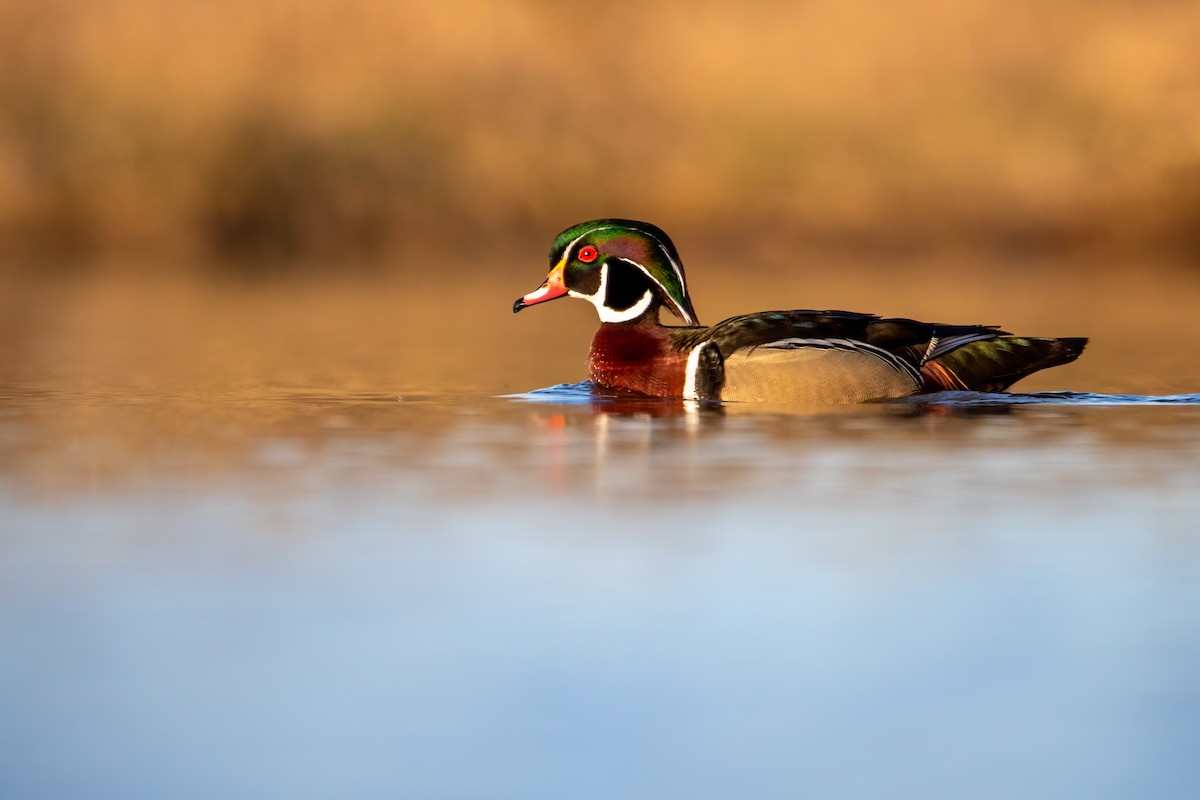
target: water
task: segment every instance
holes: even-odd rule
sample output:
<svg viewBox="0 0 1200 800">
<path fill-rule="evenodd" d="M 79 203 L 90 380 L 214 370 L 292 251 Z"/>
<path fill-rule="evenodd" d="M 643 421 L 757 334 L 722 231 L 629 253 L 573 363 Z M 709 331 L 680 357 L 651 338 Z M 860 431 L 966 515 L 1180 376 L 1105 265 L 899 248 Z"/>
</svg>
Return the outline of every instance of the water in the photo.
<svg viewBox="0 0 1200 800">
<path fill-rule="evenodd" d="M 681 403 L 606 397 L 577 382 L 556 351 L 533 366 L 513 341 L 540 331 L 506 331 L 473 361 L 485 376 L 451 382 L 445 358 L 411 359 L 402 343 L 424 297 L 392 319 L 370 288 L 268 298 L 276 289 L 100 290 L 46 289 L 7 346 L 0 405 L 0 797 L 230 797 L 499 798 L 565 797 L 1191 797 L 1200 778 L 1200 525 L 1200 399 L 1184 376 L 1159 395 L 1134 391 L 1165 379 L 1154 363 L 1110 391 L 1096 372 L 1076 372 L 1069 392 L 1043 381 L 1021 396 L 952 394 L 887 405 L 822 409 L 690 408 Z M 149 300 L 154 320 L 116 321 Z M 496 360 L 524 364 L 499 378 L 487 371 Z"/>
</svg>

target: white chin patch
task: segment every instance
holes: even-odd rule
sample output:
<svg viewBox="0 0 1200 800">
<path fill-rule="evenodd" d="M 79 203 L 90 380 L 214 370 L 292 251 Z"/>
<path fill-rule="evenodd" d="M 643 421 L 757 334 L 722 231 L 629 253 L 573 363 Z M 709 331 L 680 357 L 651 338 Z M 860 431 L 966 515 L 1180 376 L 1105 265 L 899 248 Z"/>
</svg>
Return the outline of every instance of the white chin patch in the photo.
<svg viewBox="0 0 1200 800">
<path fill-rule="evenodd" d="M 601 322 L 608 323 L 616 323 L 634 320 L 646 313 L 652 302 L 651 292 L 647 291 L 634 305 L 627 309 L 617 310 L 606 307 L 599 298 L 594 299 L 590 298 L 596 307 Z"/>
<path fill-rule="evenodd" d="M 648 289 L 634 305 L 627 309 L 619 310 L 608 307 L 604 304 L 608 274 L 608 265 L 602 267 L 600 286 L 595 294 L 588 295 L 569 290 L 568 295 L 589 301 L 596 309 L 601 323 L 616 323 L 634 320 L 646 313 L 653 301 L 652 292 Z"/>
</svg>

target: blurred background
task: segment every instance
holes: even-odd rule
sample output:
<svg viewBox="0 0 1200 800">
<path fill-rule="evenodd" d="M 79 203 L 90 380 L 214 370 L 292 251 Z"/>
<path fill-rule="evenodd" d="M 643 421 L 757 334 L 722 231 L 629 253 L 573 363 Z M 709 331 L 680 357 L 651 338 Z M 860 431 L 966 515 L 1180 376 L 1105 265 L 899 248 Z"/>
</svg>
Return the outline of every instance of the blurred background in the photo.
<svg viewBox="0 0 1200 800">
<path fill-rule="evenodd" d="M 1094 346 L 1078 365 L 1033 378 L 1021 388 L 1191 392 L 1200 376 L 1200 337 L 1182 323 L 1200 303 L 1200 75 L 1193 52 L 1200 7 L 1193 3 L 1066 0 L 1057 3 L 914 0 L 863 7 L 826 0 L 756 3 L 752 10 L 721 3 L 609 2 L 277 2 L 273 0 L 5 0 L 0 6 L 0 318 L 0 365 L 55 367 L 71 386 L 182 369 L 185 386 L 249 375 L 324 387 L 362 382 L 388 392 L 449 387 L 501 392 L 579 379 L 594 317 L 583 307 L 508 315 L 512 299 L 541 282 L 549 243 L 559 230 L 587 218 L 621 216 L 651 220 L 670 232 L 682 251 L 702 322 L 766 308 L 841 308 L 951 322 L 999 324 L 1027 335 L 1091 335 Z M 441 347 L 423 347 L 433 330 Z"/>
<path fill-rule="evenodd" d="M 1200 5 L 1170 1 L 1072 0 L 1047 3 L 917 0 L 862 6 L 828 0 L 756 3 L 751 10 L 723 3 L 603 2 L 538 3 L 225 0 L 5 0 L 0 9 L 0 245 L 10 268 L 40 256 L 60 265 L 110 256 L 199 257 L 238 269 L 375 261 L 395 265 L 436 254 L 468 256 L 480 272 L 497 265 L 496 252 L 543 248 L 557 231 L 583 218 L 616 214 L 651 218 L 678 237 L 738 252 L 815 247 L 872 253 L 959 248 L 1009 253 L 1150 253 L 1194 266 L 1200 259 L 1200 75 L 1193 52 Z"/>
</svg>

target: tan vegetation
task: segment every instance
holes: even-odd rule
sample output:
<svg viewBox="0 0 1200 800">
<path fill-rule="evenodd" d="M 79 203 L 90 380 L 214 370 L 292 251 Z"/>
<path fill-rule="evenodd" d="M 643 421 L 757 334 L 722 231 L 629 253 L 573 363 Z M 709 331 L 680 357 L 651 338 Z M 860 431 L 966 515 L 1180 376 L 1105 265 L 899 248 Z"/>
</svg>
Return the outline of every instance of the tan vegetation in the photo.
<svg viewBox="0 0 1200 800">
<path fill-rule="evenodd" d="M 1110 248 L 1200 258 L 1200 73 L 1195 46 L 1200 4 L 1179 2 L 916 0 L 867 4 L 820 0 L 805 3 L 519 2 L 276 0 L 6 0 L 0 7 L 0 247 L 6 254 L 177 253 L 293 259 L 404 257 L 546 243 L 556 230 L 586 217 L 615 214 L 648 218 L 694 239 L 805 245 L 918 250 L 946 246 L 1048 250 Z"/>
</svg>

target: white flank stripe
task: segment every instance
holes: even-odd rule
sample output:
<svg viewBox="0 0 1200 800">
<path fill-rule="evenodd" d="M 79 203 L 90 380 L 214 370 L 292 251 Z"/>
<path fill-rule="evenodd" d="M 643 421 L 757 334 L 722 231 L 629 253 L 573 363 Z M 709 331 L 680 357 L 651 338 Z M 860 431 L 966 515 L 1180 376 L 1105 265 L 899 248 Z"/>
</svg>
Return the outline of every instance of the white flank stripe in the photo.
<svg viewBox="0 0 1200 800">
<path fill-rule="evenodd" d="M 683 391 L 683 398 L 686 400 L 698 400 L 697 393 L 697 379 L 700 362 L 701 351 L 709 343 L 705 341 L 693 348 L 689 354 L 685 371 L 685 385 Z"/>
</svg>

